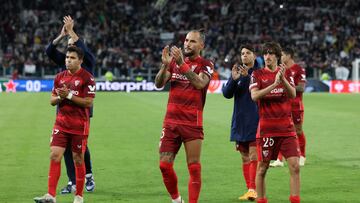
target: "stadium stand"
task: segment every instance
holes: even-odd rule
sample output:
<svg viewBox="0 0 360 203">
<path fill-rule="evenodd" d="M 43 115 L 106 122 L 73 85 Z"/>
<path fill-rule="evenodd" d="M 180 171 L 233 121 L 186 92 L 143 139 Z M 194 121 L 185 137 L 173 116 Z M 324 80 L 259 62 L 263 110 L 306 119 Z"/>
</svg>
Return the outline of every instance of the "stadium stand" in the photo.
<svg viewBox="0 0 360 203">
<path fill-rule="evenodd" d="M 328 72 L 331 77 L 335 77 L 335 69 L 332 64 L 336 63 L 347 68 L 351 68 L 351 62 L 360 57 L 360 18 L 357 0 L 323 0 L 319 1 L 305 0 L 290 0 L 283 4 L 276 0 L 254 0 L 232 1 L 208 0 L 193 1 L 187 0 L 171 2 L 167 0 L 148 1 L 144 0 L 129 1 L 125 0 L 81 1 L 40 0 L 34 1 L 21 0 L 17 1 L 5 0 L 2 4 L 0 27 L 0 77 L 10 78 L 16 68 L 19 72 L 19 77 L 38 77 L 43 78 L 50 77 L 58 71 L 54 63 L 49 60 L 44 51 L 46 46 L 60 31 L 63 16 L 69 14 L 75 19 L 75 29 L 85 40 L 88 46 L 96 55 L 97 63 L 96 74 L 99 78 L 108 70 L 112 70 L 116 78 L 124 80 L 147 79 L 152 79 L 160 61 L 161 50 L 164 44 L 172 44 L 181 46 L 185 31 L 197 28 L 205 28 L 207 32 L 206 48 L 203 54 L 211 58 L 215 63 L 216 69 L 220 71 L 220 75 L 229 68 L 232 62 L 240 60 L 236 55 L 241 43 L 250 42 L 259 46 L 263 41 L 274 40 L 279 41 L 282 46 L 296 46 L 299 61 L 306 67 L 309 78 L 319 78 L 321 72 Z M 192 22 L 193 27 L 187 22 Z"/>
</svg>

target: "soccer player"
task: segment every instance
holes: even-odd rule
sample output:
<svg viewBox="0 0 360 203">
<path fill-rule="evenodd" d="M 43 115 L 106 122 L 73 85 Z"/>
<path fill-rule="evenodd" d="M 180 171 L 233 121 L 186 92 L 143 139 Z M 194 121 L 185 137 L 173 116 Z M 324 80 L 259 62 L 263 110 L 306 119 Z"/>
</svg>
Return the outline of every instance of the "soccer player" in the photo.
<svg viewBox="0 0 360 203">
<path fill-rule="evenodd" d="M 65 16 L 63 19 L 64 24 L 60 33 L 58 37 L 51 42 L 46 49 L 46 53 L 49 57 L 52 60 L 61 68 L 65 69 L 65 54 L 57 50 L 57 46 L 61 40 L 67 36 L 69 36 L 68 41 L 68 46 L 74 46 L 78 47 L 82 49 L 84 53 L 84 57 L 83 62 L 80 66 L 92 74 L 95 66 L 95 57 L 84 43 L 78 36 L 73 29 L 74 25 L 73 19 L 69 16 Z M 75 171 L 74 164 L 72 156 L 71 148 L 67 146 L 64 156 L 65 163 L 69 180 L 68 185 L 63 188 L 60 193 L 63 194 L 68 194 L 75 191 Z M 95 182 L 93 177 L 92 168 L 91 158 L 89 150 L 87 146 L 85 153 L 86 179 L 86 185 L 85 189 L 89 192 L 93 192 L 95 188 Z M 90 112 L 90 117 L 92 117 L 92 109 Z"/>
<path fill-rule="evenodd" d="M 289 199 L 291 203 L 300 203 L 299 155 L 298 146 L 294 124 L 292 120 L 291 109 L 291 98 L 295 98 L 296 94 L 293 79 L 289 72 L 285 72 L 286 68 L 284 64 L 278 65 L 281 59 L 281 48 L 279 44 L 274 42 L 269 42 L 264 44 L 262 50 L 265 62 L 265 68 L 259 70 L 255 70 L 252 74 L 251 83 L 249 87 L 251 92 L 252 99 L 258 103 L 259 111 L 259 122 L 257 134 L 258 167 L 256 177 L 256 188 L 258 196 L 257 203 L 267 203 L 265 191 L 265 176 L 271 160 L 275 160 L 280 151 L 287 160 L 290 173 L 290 195 Z"/>
<path fill-rule="evenodd" d="M 184 201 L 179 193 L 177 183 L 177 176 L 173 168 L 173 163 L 177 153 L 183 142 L 185 147 L 188 169 L 190 176 L 188 184 L 188 194 L 190 203 L 198 203 L 201 186 L 201 171 L 200 156 L 203 137 L 203 110 L 205 103 L 207 90 L 213 71 L 213 63 L 200 56 L 200 52 L 204 48 L 205 40 L 205 34 L 200 30 L 194 30 L 187 33 L 184 43 L 184 51 L 180 48 L 174 46 L 170 49 L 167 45 L 162 52 L 162 64 L 160 69 L 155 78 L 155 85 L 159 88 L 165 86 L 166 82 L 170 82 L 170 89 L 166 115 L 165 115 L 159 149 L 160 157 L 160 161 L 159 166 L 163 177 L 163 181 L 172 199 L 172 203 L 183 203 Z"/>
<path fill-rule="evenodd" d="M 305 69 L 299 65 L 295 63 L 294 58 L 295 53 L 292 48 L 287 47 L 282 49 L 282 55 L 281 60 L 285 65 L 287 69 L 290 73 L 294 79 L 294 81 L 296 92 L 296 98 L 292 100 L 292 116 L 295 127 L 298 140 L 300 149 L 300 154 L 299 165 L 304 167 L 306 158 L 305 157 L 305 153 L 306 139 L 302 127 L 304 115 L 304 107 L 302 99 L 302 96 L 305 89 L 306 80 L 306 76 Z M 283 166 L 284 164 L 282 160 L 282 156 L 283 155 L 279 154 L 278 159 L 269 165 L 274 167 Z"/>
<path fill-rule="evenodd" d="M 226 84 L 222 90 L 224 97 L 229 99 L 234 97 L 234 108 L 232 117 L 231 132 L 230 140 L 236 142 L 236 149 L 240 152 L 242 160 L 243 166 L 242 168 L 244 177 L 248 191 L 243 195 L 239 197 L 239 200 L 249 200 L 253 201 L 257 198 L 255 182 L 257 163 L 256 140 L 256 134 L 259 117 L 256 103 L 252 100 L 249 88 L 250 80 L 250 76 L 254 70 L 259 69 L 256 59 L 254 48 L 249 44 L 241 46 L 241 57 L 242 65 L 235 64 L 232 69 L 232 73 Z"/>
<path fill-rule="evenodd" d="M 73 203 L 83 203 L 83 193 L 85 178 L 85 174 L 84 153 L 86 148 L 89 131 L 90 111 L 95 95 L 95 81 L 91 74 L 81 67 L 84 55 L 82 49 L 72 46 L 67 49 L 66 56 L 66 67 L 67 69 L 57 74 L 54 81 L 54 85 L 50 102 L 53 106 L 58 105 L 58 111 L 52 134 L 50 146 L 51 151 L 50 158 L 50 165 L 48 179 L 48 193 L 41 197 L 34 198 L 35 202 L 40 203 L 56 203 L 56 189 L 61 172 L 61 160 L 66 148 L 68 144 L 71 144 L 73 159 L 75 164 L 76 184 L 76 191 Z"/>
</svg>

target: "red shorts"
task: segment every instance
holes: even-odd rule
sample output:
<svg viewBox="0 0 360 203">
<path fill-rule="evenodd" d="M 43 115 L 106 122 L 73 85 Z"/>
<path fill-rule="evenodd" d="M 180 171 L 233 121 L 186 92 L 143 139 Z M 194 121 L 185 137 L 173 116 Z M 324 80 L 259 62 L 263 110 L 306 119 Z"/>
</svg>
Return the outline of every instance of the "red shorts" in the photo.
<svg viewBox="0 0 360 203">
<path fill-rule="evenodd" d="M 255 147 L 256 145 L 256 139 L 255 141 L 239 142 L 237 140 L 236 145 L 236 150 L 244 153 L 248 153 L 249 152 L 249 148 L 253 146 Z"/>
<path fill-rule="evenodd" d="M 68 133 L 61 131 L 58 129 L 54 128 L 53 130 L 52 137 L 50 142 L 50 146 L 56 146 L 65 148 L 70 144 L 71 144 L 71 148 L 73 152 L 78 153 L 84 153 L 86 149 L 88 135 L 80 135 Z"/>
<path fill-rule="evenodd" d="M 182 125 L 164 125 L 163 129 L 162 130 L 162 134 L 160 140 L 159 148 L 159 152 L 172 152 L 176 154 L 179 150 L 183 142 L 185 143 L 186 142 L 198 139 L 202 139 L 204 138 L 203 129 L 202 127 L 197 127 Z"/>
<path fill-rule="evenodd" d="M 294 124 L 301 124 L 303 123 L 304 111 L 292 111 L 292 117 Z"/>
<path fill-rule="evenodd" d="M 283 155 L 286 159 L 290 157 L 299 157 L 300 153 L 299 151 L 299 147 L 297 139 L 295 136 L 289 136 L 285 137 L 273 137 L 257 138 L 257 144 L 258 160 L 261 161 L 265 161 L 276 160 L 279 152 Z"/>
</svg>

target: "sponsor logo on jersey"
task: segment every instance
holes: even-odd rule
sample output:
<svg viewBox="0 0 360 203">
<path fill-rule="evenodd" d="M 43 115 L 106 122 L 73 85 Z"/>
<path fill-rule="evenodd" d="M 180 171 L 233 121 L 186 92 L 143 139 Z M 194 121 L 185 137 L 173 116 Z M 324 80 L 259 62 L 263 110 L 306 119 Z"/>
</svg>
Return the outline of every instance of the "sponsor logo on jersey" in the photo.
<svg viewBox="0 0 360 203">
<path fill-rule="evenodd" d="M 70 92 L 74 95 L 79 95 L 79 91 L 74 90 L 70 90 Z"/>
<path fill-rule="evenodd" d="M 185 75 L 180 74 L 176 73 L 173 73 L 172 76 L 173 79 L 184 80 L 184 81 L 188 81 L 188 80 Z"/>
<path fill-rule="evenodd" d="M 282 88 L 277 88 L 273 89 L 270 93 L 274 94 L 283 93 L 284 91 L 284 89 Z"/>
<path fill-rule="evenodd" d="M 263 157 L 267 157 L 269 154 L 269 150 L 263 150 L 262 153 L 263 153 Z"/>
<path fill-rule="evenodd" d="M 94 85 L 88 85 L 89 90 L 88 94 L 95 94 L 95 92 L 96 86 Z"/>
</svg>

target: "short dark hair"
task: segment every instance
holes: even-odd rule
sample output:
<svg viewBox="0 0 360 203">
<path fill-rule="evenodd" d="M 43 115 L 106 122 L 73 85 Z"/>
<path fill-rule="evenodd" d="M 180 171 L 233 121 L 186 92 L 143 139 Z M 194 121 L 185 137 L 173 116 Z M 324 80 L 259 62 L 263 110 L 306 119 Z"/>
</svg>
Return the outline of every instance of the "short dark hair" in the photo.
<svg viewBox="0 0 360 203">
<path fill-rule="evenodd" d="M 255 54 L 255 49 L 253 45 L 249 44 L 243 44 L 240 48 L 240 52 L 243 48 L 244 50 L 244 48 L 249 50 Z"/>
<path fill-rule="evenodd" d="M 78 47 L 74 46 L 71 46 L 67 48 L 67 52 L 76 52 L 78 56 L 78 58 L 82 60 L 84 57 L 84 53 L 82 49 Z"/>
<path fill-rule="evenodd" d="M 262 47 L 262 54 L 264 55 L 268 53 L 275 54 L 276 58 L 277 56 L 278 62 L 279 64 L 281 60 L 281 55 L 282 55 L 281 51 L 282 51 L 280 44 L 276 42 L 266 42 Z"/>
<path fill-rule="evenodd" d="M 293 59 L 295 54 L 294 49 L 290 47 L 286 47 L 282 49 L 282 53 L 283 52 L 287 55 L 291 55 L 289 56 Z"/>
<path fill-rule="evenodd" d="M 192 30 L 189 32 L 195 32 L 199 33 L 200 37 L 200 38 L 203 42 L 205 44 L 206 37 L 206 33 L 205 29 L 201 28 L 199 29 Z"/>
</svg>

